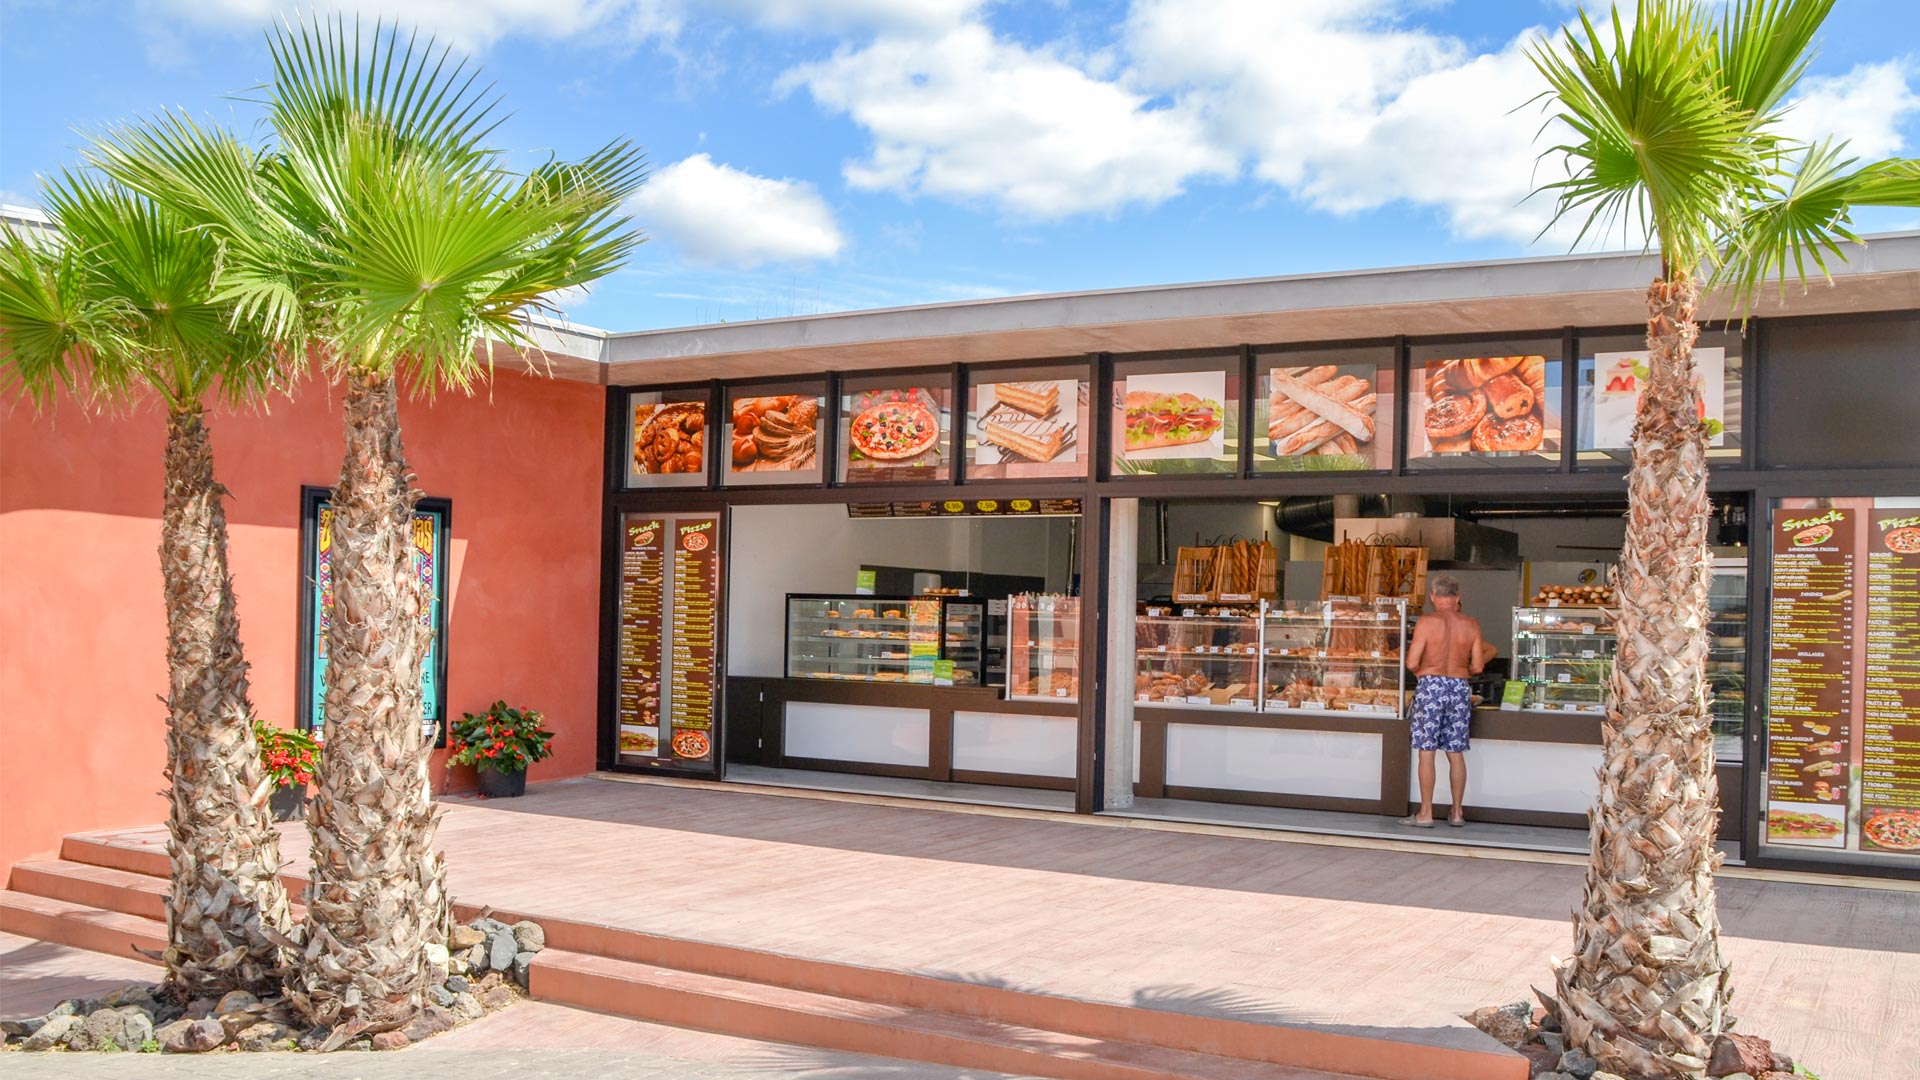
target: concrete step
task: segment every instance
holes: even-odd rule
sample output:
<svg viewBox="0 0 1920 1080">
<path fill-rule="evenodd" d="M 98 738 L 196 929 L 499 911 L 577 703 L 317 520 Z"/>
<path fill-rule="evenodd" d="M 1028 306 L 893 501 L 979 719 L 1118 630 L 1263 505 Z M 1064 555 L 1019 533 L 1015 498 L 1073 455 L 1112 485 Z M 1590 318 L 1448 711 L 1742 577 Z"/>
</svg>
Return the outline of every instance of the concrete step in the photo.
<svg viewBox="0 0 1920 1080">
<path fill-rule="evenodd" d="M 135 948 L 161 951 L 166 945 L 165 924 L 159 920 L 11 890 L 0 891 L 0 931 L 107 954 L 158 963 Z"/>
<path fill-rule="evenodd" d="M 539 999 L 736 1036 L 946 1065 L 1069 1080 L 1352 1080 L 1352 1076 L 1114 1040 L 1102 1040 L 927 1009 L 877 1003 L 549 948 L 536 956 L 530 970 L 530 993 Z"/>
<path fill-rule="evenodd" d="M 165 879 L 170 875 L 169 857 L 165 846 L 160 844 L 138 844 L 126 841 L 115 841 L 98 835 L 74 834 L 63 838 L 60 854 L 62 860 L 103 867 Z"/>
<path fill-rule="evenodd" d="M 21 862 L 14 866 L 9 886 L 13 891 L 163 922 L 170 883 L 168 879 L 97 865 L 61 860 Z"/>
</svg>

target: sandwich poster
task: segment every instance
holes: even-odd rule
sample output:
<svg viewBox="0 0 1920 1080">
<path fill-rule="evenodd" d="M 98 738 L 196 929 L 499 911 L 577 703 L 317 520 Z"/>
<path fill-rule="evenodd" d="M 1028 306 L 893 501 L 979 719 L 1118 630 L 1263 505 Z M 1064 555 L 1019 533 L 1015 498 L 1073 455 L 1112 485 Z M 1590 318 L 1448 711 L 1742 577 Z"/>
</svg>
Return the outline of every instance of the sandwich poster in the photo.
<svg viewBox="0 0 1920 1080">
<path fill-rule="evenodd" d="M 968 452 L 969 475 L 980 478 L 1007 478 L 1078 475 L 1084 471 L 1080 443 L 1086 407 L 1086 383 L 1077 379 L 985 383 L 974 387 L 974 406 L 970 413 Z"/>
<path fill-rule="evenodd" d="M 1582 449 L 1629 449 L 1640 396 L 1646 382 L 1648 351 L 1598 353 L 1595 357 L 1595 390 L 1590 437 Z M 1725 444 L 1725 349 L 1721 347 L 1695 348 L 1696 387 L 1700 395 L 1699 417 L 1708 427 L 1711 447 Z"/>
<path fill-rule="evenodd" d="M 1226 372 L 1220 371 L 1132 374 L 1116 384 L 1119 414 L 1114 448 L 1116 464 L 1122 471 L 1145 473 L 1232 470 L 1234 462 L 1227 449 L 1226 430 L 1230 418 L 1226 398 Z"/>
<path fill-rule="evenodd" d="M 1266 435 L 1271 454 L 1286 466 L 1303 469 L 1371 469 L 1376 461 L 1377 367 L 1370 365 L 1275 367 L 1270 371 Z"/>
</svg>

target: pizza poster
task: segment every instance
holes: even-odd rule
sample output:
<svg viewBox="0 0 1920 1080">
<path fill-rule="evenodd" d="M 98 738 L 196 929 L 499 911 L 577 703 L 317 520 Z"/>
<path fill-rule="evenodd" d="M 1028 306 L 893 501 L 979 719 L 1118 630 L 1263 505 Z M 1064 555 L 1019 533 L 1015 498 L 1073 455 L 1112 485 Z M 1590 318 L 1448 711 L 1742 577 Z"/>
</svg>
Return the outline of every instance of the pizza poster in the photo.
<svg viewBox="0 0 1920 1080">
<path fill-rule="evenodd" d="M 673 631 L 669 642 L 670 674 L 667 718 L 670 734 L 666 748 L 676 765 L 712 767 L 715 748 L 718 614 L 717 609 L 720 582 L 719 517 L 711 515 L 674 518 L 671 555 Z"/>
<path fill-rule="evenodd" d="M 1875 509 L 1866 514 L 1865 659 L 1859 788 L 1861 850 L 1920 856 L 1920 508 Z"/>
<path fill-rule="evenodd" d="M 1769 683 L 1768 687 L 1767 836 L 1768 843 L 1839 848 L 1847 846 L 1855 731 L 1855 511 L 1842 508 L 1793 510 L 1777 509 L 1772 522 L 1772 566 Z"/>
<path fill-rule="evenodd" d="M 992 479 L 1083 475 L 1086 467 L 1082 448 L 1089 419 L 1087 383 L 1079 379 L 1009 381 L 979 384 L 971 388 L 972 404 L 968 417 L 967 470 L 969 478 Z"/>
<path fill-rule="evenodd" d="M 920 481 L 940 481 L 948 478 L 949 391 L 926 385 L 904 385 L 849 391 L 842 402 L 841 476 L 846 483 Z"/>
<path fill-rule="evenodd" d="M 1424 394 L 1416 397 L 1417 415 L 1412 418 L 1410 440 L 1415 456 L 1526 456 L 1558 451 L 1556 387 L 1549 383 L 1550 372 L 1557 372 L 1558 363 L 1550 365 L 1543 355 L 1439 360 L 1427 363 L 1424 369 Z"/>
<path fill-rule="evenodd" d="M 666 521 L 658 516 L 628 516 L 622 524 L 616 692 L 617 696 L 617 752 L 621 759 L 658 759 L 663 738 L 660 666 L 666 613 L 665 596 Z"/>
<path fill-rule="evenodd" d="M 1648 377 L 1648 351 L 1638 351 L 1597 353 L 1594 359 L 1595 386 L 1591 432 L 1582 449 L 1630 449 L 1640 396 Z M 1694 349 L 1695 388 L 1700 396 L 1699 419 L 1708 425 L 1711 446 L 1724 446 L 1727 413 L 1725 403 L 1725 349 L 1720 346 Z"/>
</svg>

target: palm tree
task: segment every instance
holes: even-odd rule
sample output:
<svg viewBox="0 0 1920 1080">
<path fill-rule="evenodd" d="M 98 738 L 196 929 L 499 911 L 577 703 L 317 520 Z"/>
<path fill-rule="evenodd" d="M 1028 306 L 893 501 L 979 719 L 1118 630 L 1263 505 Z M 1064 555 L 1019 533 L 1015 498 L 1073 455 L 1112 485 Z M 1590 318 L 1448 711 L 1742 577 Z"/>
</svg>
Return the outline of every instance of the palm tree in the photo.
<svg viewBox="0 0 1920 1080">
<path fill-rule="evenodd" d="M 165 404 L 167 426 L 160 552 L 168 631 L 167 756 L 171 883 L 167 904 L 168 946 L 163 955 L 170 982 L 192 997 L 239 989 L 262 995 L 277 991 L 287 956 L 274 941 L 292 921 L 279 874 L 278 836 L 267 807 L 268 785 L 259 759 L 227 553 L 227 526 L 203 409 L 210 395 L 236 402 L 254 401 L 277 380 L 275 353 L 214 294 L 218 244 L 161 205 L 93 176 L 66 174 L 44 188 L 57 235 L 31 239 L 8 228 L 0 243 L 0 365 L 7 380 L 42 407 L 65 392 L 95 406 L 124 404 L 143 388 Z"/>
<path fill-rule="evenodd" d="M 311 351 L 344 381 L 345 461 L 332 499 L 334 608 L 328 636 L 327 745 L 309 812 L 313 864 L 303 960 L 290 993 L 310 1021 L 332 1028 L 331 1044 L 404 1025 L 422 1006 L 429 983 L 428 946 L 442 941 L 448 908 L 427 773 L 430 744 L 423 738 L 420 666 L 430 638 L 425 595 L 411 571 L 410 516 L 416 497 L 401 441 L 397 385 L 404 378 L 419 392 L 468 388 L 490 371 L 493 343 L 533 345 L 523 317 L 558 290 L 591 282 L 616 268 L 639 240 L 617 211 L 644 176 L 637 149 L 617 141 L 577 163 L 550 162 L 523 175 L 512 172 L 505 154 L 487 145 L 499 103 L 468 64 L 432 42 L 383 27 L 364 43 L 357 24 L 317 21 L 269 33 L 275 75 L 265 97 L 272 140 L 257 151 L 176 115 L 148 128 L 118 132 L 95 152 L 96 164 L 131 186 L 184 206 L 224 243 L 223 290 L 288 347 Z"/>
<path fill-rule="evenodd" d="M 1616 576 L 1619 638 L 1584 895 L 1575 913 L 1574 953 L 1557 971 L 1558 998 L 1569 1045 L 1584 1048 L 1606 1069 L 1644 1078 L 1701 1075 L 1714 1038 L 1731 1026 L 1729 968 L 1720 949 L 1713 875 L 1719 808 L 1704 672 L 1709 574 L 1706 427 L 1698 418 L 1693 351 L 1702 284 L 1747 307 L 1763 283 L 1846 257 L 1851 205 L 1920 205 L 1920 171 L 1912 160 L 1859 164 L 1834 143 L 1799 144 L 1781 133 L 1780 122 L 1833 0 L 1740 0 L 1717 19 L 1690 0 L 1641 0 L 1630 30 L 1615 9 L 1609 36 L 1583 14 L 1558 47 L 1542 40 L 1530 55 L 1551 89 L 1544 95 L 1573 138 L 1542 156 L 1567 163 L 1567 175 L 1540 188 L 1556 196 L 1555 216 L 1583 221 L 1581 234 L 1637 225 L 1660 247 L 1661 272 L 1648 291 L 1649 376 L 1637 409 L 1626 538 Z"/>
</svg>

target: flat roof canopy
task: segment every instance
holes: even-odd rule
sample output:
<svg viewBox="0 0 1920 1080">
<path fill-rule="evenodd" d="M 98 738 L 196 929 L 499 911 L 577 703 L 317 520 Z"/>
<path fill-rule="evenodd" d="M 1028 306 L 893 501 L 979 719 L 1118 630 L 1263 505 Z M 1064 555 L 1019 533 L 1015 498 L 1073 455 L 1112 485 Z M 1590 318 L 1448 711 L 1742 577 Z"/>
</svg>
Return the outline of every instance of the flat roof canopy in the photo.
<svg viewBox="0 0 1920 1080">
<path fill-rule="evenodd" d="M 1097 352 L 1129 353 L 1387 337 L 1483 334 L 1577 326 L 1632 326 L 1646 320 L 1645 289 L 1659 271 L 1656 257 L 1632 253 L 1559 256 L 1028 296 L 609 334 L 596 340 L 593 331 L 553 331 L 553 347 L 591 363 L 555 363 L 555 374 L 614 384 L 653 384 L 785 374 L 1076 356 Z M 1765 290 L 1752 311 L 1755 316 L 1805 315 L 1920 308 L 1920 232 L 1875 235 L 1846 250 L 1846 263 L 1834 262 L 1832 280 Z M 1728 305 L 1710 302 L 1703 313 L 1708 320 L 1727 316 Z"/>
</svg>

